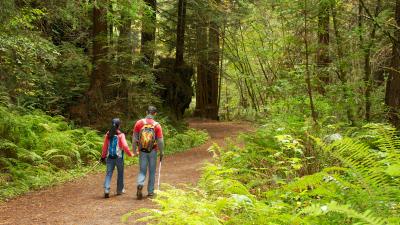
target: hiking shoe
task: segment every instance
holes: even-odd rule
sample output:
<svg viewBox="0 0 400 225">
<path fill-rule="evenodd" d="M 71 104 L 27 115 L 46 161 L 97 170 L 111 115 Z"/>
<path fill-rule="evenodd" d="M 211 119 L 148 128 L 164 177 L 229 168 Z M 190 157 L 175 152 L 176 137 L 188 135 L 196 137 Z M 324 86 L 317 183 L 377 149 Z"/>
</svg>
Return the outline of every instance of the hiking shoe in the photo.
<svg viewBox="0 0 400 225">
<path fill-rule="evenodd" d="M 147 197 L 150 198 L 152 198 L 156 195 L 153 193 L 148 193 Z"/>
<path fill-rule="evenodd" d="M 109 193 L 104 193 L 104 198 L 109 198 Z"/>
<path fill-rule="evenodd" d="M 138 185 L 137 188 L 137 199 L 140 200 L 143 198 L 142 190 L 143 186 L 144 185 Z"/>
<path fill-rule="evenodd" d="M 126 193 L 125 189 L 122 189 L 122 191 L 117 193 L 117 195 L 121 195 Z"/>
</svg>

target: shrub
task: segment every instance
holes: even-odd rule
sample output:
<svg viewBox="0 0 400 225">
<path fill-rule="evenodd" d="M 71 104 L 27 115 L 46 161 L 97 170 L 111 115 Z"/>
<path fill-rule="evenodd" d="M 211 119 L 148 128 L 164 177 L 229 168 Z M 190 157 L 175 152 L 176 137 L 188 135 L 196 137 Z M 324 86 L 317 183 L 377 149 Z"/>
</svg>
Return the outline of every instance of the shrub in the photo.
<svg viewBox="0 0 400 225">
<path fill-rule="evenodd" d="M 322 129 L 313 136 L 297 135 L 286 129 L 279 130 L 262 128 L 255 133 L 244 137 L 246 142 L 243 148 L 230 145 L 226 148 L 213 147 L 216 154 L 215 163 L 206 166 L 198 187 L 183 191 L 172 187 L 160 193 L 155 202 L 160 206 L 160 210 L 141 210 L 150 214 L 141 220 L 157 224 L 191 224 L 191 220 L 198 224 L 400 224 L 400 197 L 399 184 L 400 139 L 396 130 L 388 125 L 378 124 L 369 124 L 365 126 L 342 130 L 346 137 L 328 141 L 314 136 L 325 133 Z M 324 159 L 308 159 L 303 155 L 305 139 L 314 139 L 312 148 L 316 156 L 327 155 Z M 305 164 L 320 164 L 321 170 L 310 173 L 300 173 Z"/>
</svg>

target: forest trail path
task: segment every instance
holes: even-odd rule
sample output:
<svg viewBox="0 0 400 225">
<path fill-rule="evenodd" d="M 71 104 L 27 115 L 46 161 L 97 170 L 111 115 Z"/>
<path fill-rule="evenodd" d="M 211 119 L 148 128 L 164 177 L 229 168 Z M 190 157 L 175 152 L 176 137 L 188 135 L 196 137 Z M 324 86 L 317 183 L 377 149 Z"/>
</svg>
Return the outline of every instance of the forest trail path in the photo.
<svg viewBox="0 0 400 225">
<path fill-rule="evenodd" d="M 121 216 L 126 213 L 137 210 L 144 207 L 149 208 L 155 207 L 154 203 L 148 199 L 140 200 L 136 200 L 136 179 L 138 171 L 138 166 L 134 165 L 125 168 L 125 184 L 126 194 L 119 196 L 115 196 L 116 180 L 116 170 L 114 173 L 111 189 L 112 193 L 109 199 L 103 199 L 103 184 L 105 173 L 95 173 L 67 183 L 42 190 L 29 193 L 11 200 L 5 203 L 0 203 L 0 225 L 5 224 L 80 224 L 121 224 Z M 235 136 L 242 132 L 245 132 L 253 129 L 248 123 L 228 122 L 219 122 L 195 120 L 191 120 L 189 123 L 192 128 L 207 130 L 211 138 L 205 144 L 184 152 L 166 156 L 163 161 L 161 179 L 161 183 L 167 183 L 171 185 L 188 184 L 195 184 L 199 179 L 202 167 L 205 162 L 211 160 L 212 156 L 207 150 L 214 142 L 223 146 L 225 138 Z M 133 223 L 138 215 L 131 217 L 128 222 Z M 144 194 L 148 194 L 146 185 L 144 188 Z"/>
</svg>

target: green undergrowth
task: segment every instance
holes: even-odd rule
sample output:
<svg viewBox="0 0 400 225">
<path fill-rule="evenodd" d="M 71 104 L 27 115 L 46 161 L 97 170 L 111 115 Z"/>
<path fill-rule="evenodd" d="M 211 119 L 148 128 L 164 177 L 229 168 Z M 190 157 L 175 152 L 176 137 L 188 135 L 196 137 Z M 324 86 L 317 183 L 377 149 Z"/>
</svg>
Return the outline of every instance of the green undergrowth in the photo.
<svg viewBox="0 0 400 225">
<path fill-rule="evenodd" d="M 15 109 L 0 107 L 0 140 L 0 199 L 6 199 L 33 189 L 37 189 L 84 175 L 88 169 L 98 158 L 102 142 L 102 138 L 94 131 L 88 128 L 75 128 L 61 117 L 52 117 L 38 111 L 25 114 L 21 114 Z"/>
<path fill-rule="evenodd" d="M 209 136 L 207 132 L 199 130 L 191 129 L 189 129 L 181 133 L 175 132 L 171 132 L 167 137 L 166 135 L 165 148 L 165 154 L 171 154 L 184 151 L 191 148 L 198 146 L 206 142 L 209 138 Z"/>
<path fill-rule="evenodd" d="M 155 200 L 159 209 L 141 209 L 139 213 L 145 212 L 149 215 L 139 220 L 154 224 L 286 224 L 400 224 L 400 140 L 398 132 L 387 124 L 367 124 L 361 127 L 349 127 L 344 124 L 326 124 L 314 129 L 306 122 L 293 118 L 284 120 L 271 120 L 259 128 L 255 133 L 241 136 L 246 146 L 240 147 L 231 144 L 224 148 L 215 146 L 211 149 L 215 154 L 215 161 L 205 167 L 198 186 L 183 190 L 166 185 Z"/>
<path fill-rule="evenodd" d="M 91 172 L 97 172 L 106 170 L 104 166 L 98 166 L 103 138 L 98 132 L 88 128 L 75 128 L 73 124 L 67 123 L 63 117 L 57 116 L 49 116 L 39 111 L 35 111 L 22 113 L 16 108 L 6 107 L 0 106 L 0 202 L 29 191 L 42 188 L 78 178 L 86 175 Z M 190 129 L 178 132 L 166 124 L 165 129 L 166 154 L 170 154 L 188 149 L 204 143 L 208 139 L 208 134 L 203 131 L 199 131 Z M 129 165 L 137 163 L 137 158 L 126 157 L 126 164 Z M 130 138 L 127 138 L 130 144 Z"/>
</svg>

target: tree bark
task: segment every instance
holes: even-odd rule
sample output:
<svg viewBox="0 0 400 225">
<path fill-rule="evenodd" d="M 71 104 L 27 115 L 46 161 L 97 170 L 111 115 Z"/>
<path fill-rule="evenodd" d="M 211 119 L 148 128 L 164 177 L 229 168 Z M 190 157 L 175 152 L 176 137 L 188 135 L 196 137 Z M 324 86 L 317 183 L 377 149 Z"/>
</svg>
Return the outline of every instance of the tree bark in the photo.
<svg viewBox="0 0 400 225">
<path fill-rule="evenodd" d="M 318 48 L 316 61 L 317 61 L 319 83 L 318 92 L 321 94 L 325 94 L 325 86 L 331 82 L 327 68 L 331 61 L 329 55 L 329 44 L 330 40 L 329 25 L 329 20 L 330 16 L 329 9 L 329 5 L 322 1 L 319 6 L 318 17 Z"/>
<path fill-rule="evenodd" d="M 197 75 L 196 98 L 196 103 L 195 116 L 197 116 L 217 120 L 218 116 L 219 72 L 220 45 L 219 44 L 219 28 L 217 22 L 213 20 L 210 21 L 208 26 L 204 23 L 203 15 L 200 16 L 196 30 L 197 40 Z"/>
<path fill-rule="evenodd" d="M 105 4 L 101 5 L 103 2 L 98 6 L 94 6 L 92 17 L 93 23 L 92 38 L 93 36 L 92 55 L 92 60 L 93 68 L 90 80 L 90 85 L 89 90 L 87 94 L 88 118 L 89 120 L 94 119 L 91 121 L 87 121 L 90 123 L 98 117 L 103 111 L 102 107 L 107 97 L 109 87 L 107 85 L 109 78 L 108 76 L 109 68 L 107 61 L 108 57 L 107 36 L 107 27 L 106 14 L 107 10 L 104 6 Z"/>
<path fill-rule="evenodd" d="M 176 43 L 176 58 L 175 67 L 177 68 L 181 67 L 184 63 L 184 44 L 185 30 L 186 10 L 186 1 L 188 0 L 179 0 L 178 3 L 178 19 L 176 35 L 177 40 Z"/>
<path fill-rule="evenodd" d="M 154 63 L 155 49 L 155 43 L 156 21 L 156 12 L 157 8 L 156 4 L 157 4 L 156 0 L 143 0 L 146 4 L 151 10 L 151 11 L 148 15 L 144 15 L 142 21 L 141 43 L 141 51 L 143 58 L 143 62 L 152 68 Z"/>
<path fill-rule="evenodd" d="M 222 44 L 220 54 L 220 59 L 219 76 L 218 94 L 217 108 L 219 109 L 220 107 L 221 97 L 222 85 L 223 67 L 224 54 L 225 46 L 225 38 L 226 24 L 226 20 L 224 20 L 222 32 L 221 36 L 222 42 Z"/>
<path fill-rule="evenodd" d="M 395 11 L 396 30 L 394 36 L 395 40 L 393 42 L 392 53 L 392 57 L 391 68 L 389 72 L 389 76 L 387 82 L 385 102 L 388 107 L 388 119 L 395 127 L 400 128 L 400 115 L 399 117 L 400 111 L 400 28 L 399 30 L 400 24 L 400 0 L 396 0 Z"/>
<path fill-rule="evenodd" d="M 207 94 L 208 92 L 207 99 L 207 118 L 218 120 L 218 107 L 219 71 L 220 47 L 219 27 L 216 21 L 211 20 L 209 30 L 209 43 L 208 70 L 207 79 L 208 87 Z"/>
<path fill-rule="evenodd" d="M 207 81 L 207 41 L 207 26 L 202 17 L 200 17 L 197 22 L 196 31 L 196 38 L 197 60 L 197 66 L 196 89 L 196 105 L 195 109 L 194 116 L 202 117 L 206 117 L 206 108 L 207 100 L 206 102 L 207 86 L 208 86 Z"/>
</svg>

